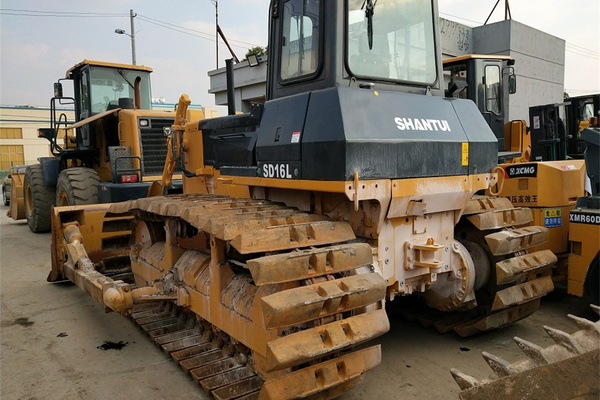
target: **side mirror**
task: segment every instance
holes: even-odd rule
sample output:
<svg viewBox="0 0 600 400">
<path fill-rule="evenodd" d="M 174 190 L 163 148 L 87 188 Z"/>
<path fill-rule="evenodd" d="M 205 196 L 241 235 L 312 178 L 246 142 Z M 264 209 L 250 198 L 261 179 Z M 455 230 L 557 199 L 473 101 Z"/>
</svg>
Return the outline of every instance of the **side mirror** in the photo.
<svg viewBox="0 0 600 400">
<path fill-rule="evenodd" d="M 509 94 L 513 94 L 516 93 L 516 87 L 517 83 L 516 79 L 516 75 L 513 73 L 508 76 L 508 88 Z"/>
<path fill-rule="evenodd" d="M 467 82 L 463 81 L 455 81 L 450 84 L 449 87 L 448 91 L 450 96 L 452 96 L 456 93 L 460 93 L 468 87 L 468 86 Z"/>
<path fill-rule="evenodd" d="M 54 82 L 54 97 L 63 97 L 63 90 L 62 85 L 60 82 L 56 82 L 55 84 Z"/>
</svg>

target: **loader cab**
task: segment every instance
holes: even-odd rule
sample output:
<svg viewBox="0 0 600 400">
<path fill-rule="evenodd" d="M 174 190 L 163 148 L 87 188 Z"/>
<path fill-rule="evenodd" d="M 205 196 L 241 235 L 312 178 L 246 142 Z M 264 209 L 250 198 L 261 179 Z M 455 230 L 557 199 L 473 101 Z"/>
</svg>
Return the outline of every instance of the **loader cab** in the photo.
<svg viewBox="0 0 600 400">
<path fill-rule="evenodd" d="M 274 99 L 305 92 L 334 87 L 353 87 L 374 90 L 387 90 L 426 94 L 443 95 L 441 84 L 441 61 L 438 56 L 439 42 L 437 24 L 437 1 L 423 0 L 402 2 L 361 0 L 272 0 L 270 8 L 269 59 L 267 83 L 267 100 Z"/>
<path fill-rule="evenodd" d="M 152 69 L 148 67 L 84 60 L 67 71 L 65 80 L 72 80 L 74 98 L 67 98 L 63 96 L 62 80 L 55 84 L 55 93 L 53 102 L 57 101 L 61 104 L 70 101 L 74 103 L 76 122 L 119 108 L 126 109 L 151 109 L 150 73 Z M 77 148 L 81 151 L 96 151 L 95 128 L 94 124 L 86 124 L 77 128 Z M 113 129 L 105 129 L 106 132 L 117 132 L 116 125 Z M 118 143 L 118 138 L 112 138 L 114 142 Z M 106 139 L 111 143 L 111 138 Z"/>
<path fill-rule="evenodd" d="M 496 56 L 471 54 L 469 55 L 447 59 L 443 61 L 446 92 L 446 97 L 451 97 L 467 99 L 474 101 L 486 121 L 498 139 L 499 151 L 505 151 L 504 136 L 504 126 L 508 121 L 509 94 L 516 93 L 516 77 L 513 70 L 514 60 L 508 56 Z"/>
<path fill-rule="evenodd" d="M 73 81 L 76 115 L 77 121 L 117 108 L 151 109 L 150 73 L 152 69 L 147 67 L 85 60 L 67 71 L 66 78 Z"/>
</svg>

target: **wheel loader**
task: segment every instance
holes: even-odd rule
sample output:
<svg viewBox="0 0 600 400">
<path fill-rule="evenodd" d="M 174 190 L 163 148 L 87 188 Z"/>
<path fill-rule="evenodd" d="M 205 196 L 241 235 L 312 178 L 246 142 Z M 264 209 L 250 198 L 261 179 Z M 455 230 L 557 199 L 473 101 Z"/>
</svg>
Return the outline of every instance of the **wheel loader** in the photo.
<svg viewBox="0 0 600 400">
<path fill-rule="evenodd" d="M 390 329 L 384 303 L 400 296 L 418 296 L 431 307 L 446 313 L 437 325 L 465 336 L 501 327 L 530 315 L 539 307 L 540 298 L 554 288 L 548 271 L 557 258 L 549 251 L 527 252 L 547 239 L 547 227 L 521 227 L 532 220 L 530 209 L 513 207 L 506 199 L 474 195 L 497 183 L 497 140 L 472 101 L 443 98 L 437 1 L 341 0 L 272 0 L 269 9 L 269 57 L 266 101 L 245 114 L 235 114 L 230 97 L 230 116 L 197 120 L 186 119 L 189 97 L 182 94 L 171 130 L 163 183 L 167 183 L 176 164 L 182 172 L 183 194 L 142 198 L 118 203 L 54 208 L 52 223 L 52 267 L 48 281 L 69 279 L 108 309 L 130 317 L 205 390 L 217 399 L 258 399 L 334 398 L 350 389 L 381 362 L 381 347 L 367 343 Z"/>
<path fill-rule="evenodd" d="M 470 54 L 464 56 L 443 60 L 447 79 L 447 96 L 473 100 L 499 140 L 499 159 L 503 171 L 497 188 L 492 189 L 516 206 L 527 207 L 533 211 L 533 224 L 549 228 L 548 242 L 531 250 L 549 249 L 559 257 L 553 268 L 553 278 L 555 282 L 567 282 L 567 293 L 580 297 L 587 297 L 596 305 L 599 301 L 598 257 L 600 242 L 597 219 L 593 217 L 598 211 L 598 123 L 600 95 L 588 95 L 572 98 L 561 104 L 552 104 L 529 107 L 529 125 L 524 121 L 509 121 L 507 110 L 510 95 L 516 93 L 515 60 L 508 56 Z M 585 197 L 586 188 L 591 197 Z"/>
<path fill-rule="evenodd" d="M 23 209 L 9 214 L 14 219 L 26 218 L 32 232 L 51 231 L 51 205 L 70 205 L 104 203 L 126 200 L 145 196 L 152 181 L 160 179 L 167 151 L 165 134 L 174 122 L 174 111 L 152 111 L 151 106 L 150 74 L 153 70 L 149 67 L 85 60 L 68 70 L 65 78 L 54 84 L 54 96 L 50 101 L 51 127 L 38 130 L 38 135 L 50 142 L 51 157 L 41 157 L 38 164 L 27 166 L 23 184 Z M 63 94 L 63 80 L 72 81 L 74 98 Z M 66 107 L 75 107 L 75 122 L 67 120 Z M 180 180 L 176 180 L 175 186 L 181 186 Z"/>
</svg>

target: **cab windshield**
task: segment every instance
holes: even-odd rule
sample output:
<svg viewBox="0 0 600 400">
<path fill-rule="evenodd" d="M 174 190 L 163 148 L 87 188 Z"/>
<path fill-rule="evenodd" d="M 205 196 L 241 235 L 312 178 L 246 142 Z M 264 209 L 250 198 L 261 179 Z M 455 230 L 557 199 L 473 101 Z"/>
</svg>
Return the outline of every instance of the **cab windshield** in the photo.
<svg viewBox="0 0 600 400">
<path fill-rule="evenodd" d="M 135 104 L 135 90 L 136 80 L 139 79 L 140 95 L 140 109 L 151 109 L 151 98 L 150 79 L 148 71 L 141 71 L 91 66 L 90 70 L 91 100 L 92 114 L 100 113 L 115 108 L 119 107 L 119 99 L 123 98 L 127 98 L 131 99 L 131 104 Z"/>
<path fill-rule="evenodd" d="M 437 79 L 436 67 L 432 0 L 348 0 L 346 63 L 352 75 L 376 80 L 413 82 L 421 84 L 433 84 Z"/>
</svg>

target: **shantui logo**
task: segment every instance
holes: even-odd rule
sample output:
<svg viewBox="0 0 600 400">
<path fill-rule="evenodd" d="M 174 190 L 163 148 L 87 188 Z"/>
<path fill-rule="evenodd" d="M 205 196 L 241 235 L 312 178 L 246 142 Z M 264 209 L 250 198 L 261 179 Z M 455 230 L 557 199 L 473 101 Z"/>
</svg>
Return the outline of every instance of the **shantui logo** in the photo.
<svg viewBox="0 0 600 400">
<path fill-rule="evenodd" d="M 447 120 L 429 119 L 410 118 L 406 118 L 396 117 L 394 120 L 398 129 L 401 130 L 410 130 L 433 131 L 441 131 L 450 132 L 451 129 Z"/>
</svg>

